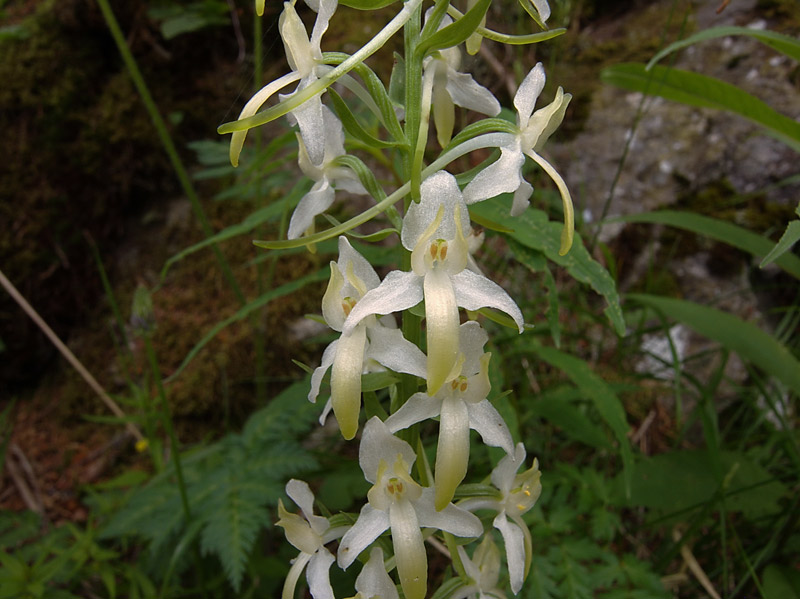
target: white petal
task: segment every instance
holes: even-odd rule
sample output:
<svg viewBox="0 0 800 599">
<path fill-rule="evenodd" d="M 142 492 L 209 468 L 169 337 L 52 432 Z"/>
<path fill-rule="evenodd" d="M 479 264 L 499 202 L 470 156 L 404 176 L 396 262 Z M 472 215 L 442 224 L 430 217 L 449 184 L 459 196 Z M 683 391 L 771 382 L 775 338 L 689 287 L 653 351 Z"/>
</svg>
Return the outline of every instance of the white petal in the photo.
<svg viewBox="0 0 800 599">
<path fill-rule="evenodd" d="M 455 212 L 458 210 L 463 234 L 466 238 L 469 234 L 469 215 L 461 193 L 454 177 L 445 171 L 438 171 L 423 181 L 421 185 L 421 202 L 412 204 L 404 218 L 401 239 L 403 246 L 410 251 L 415 248 L 421 236 L 436 217 L 440 206 L 445 206 L 444 216 L 437 230 L 433 233 L 432 238 L 451 240 L 455 238 Z"/>
<path fill-rule="evenodd" d="M 495 518 L 493 522 L 493 526 L 500 531 L 504 541 L 506 552 L 508 569 L 511 588 L 515 594 L 519 592 L 522 587 L 524 576 L 525 553 L 523 533 L 517 526 L 507 520 L 505 513 L 500 513 Z"/>
<path fill-rule="evenodd" d="M 315 515 L 313 510 L 314 496 L 307 483 L 304 481 L 292 479 L 286 483 L 286 494 L 298 505 L 314 531 L 320 535 L 324 534 L 329 527 L 328 520 L 321 516 Z"/>
<path fill-rule="evenodd" d="M 471 75 L 463 73 L 459 73 L 452 69 L 448 69 L 447 84 L 447 89 L 454 103 L 462 107 L 482 113 L 489 116 L 495 116 L 500 113 L 501 108 L 500 104 L 490 91 L 476 82 Z"/>
<path fill-rule="evenodd" d="M 300 72 L 303 77 L 307 76 L 313 69 L 315 64 L 312 48 L 304 25 L 292 3 L 284 2 L 284 9 L 279 18 L 279 30 L 284 46 L 286 57 L 291 69 Z"/>
<path fill-rule="evenodd" d="M 462 366 L 461 374 L 468 377 L 478 373 L 481 369 L 481 358 L 483 354 L 483 348 L 488 340 L 488 335 L 478 322 L 474 321 L 468 321 L 459 326 L 459 351 L 464 354 L 465 360 Z"/>
<path fill-rule="evenodd" d="M 335 599 L 329 576 L 330 567 L 335 560 L 334 556 L 326 549 L 322 546 L 310 560 L 306 572 L 306 576 L 311 594 L 314 599 Z"/>
<path fill-rule="evenodd" d="M 422 534 L 415 510 L 411 503 L 406 499 L 392 504 L 389 511 L 390 525 L 397 570 L 403 591 L 406 599 L 424 599 L 427 591 L 427 558 Z"/>
<path fill-rule="evenodd" d="M 526 455 L 524 446 L 521 442 L 516 445 L 513 455 L 510 453 L 500 460 L 496 467 L 492 471 L 491 478 L 492 484 L 503 493 L 504 497 L 510 492 L 518 469 L 524 462 Z"/>
<path fill-rule="evenodd" d="M 491 198 L 503 193 L 514 192 L 519 186 L 521 181 L 520 170 L 524 162 L 525 157 L 519 148 L 519 143 L 515 138 L 512 147 L 501 147 L 501 155 L 496 161 L 478 173 L 466 187 L 463 192 L 464 199 L 467 204 L 471 204 Z"/>
<path fill-rule="evenodd" d="M 287 239 L 297 239 L 313 224 L 315 216 L 319 215 L 330 207 L 334 200 L 334 191 L 326 177 L 315 184 L 312 188 L 300 201 L 295 209 L 291 218 L 289 228 L 287 234 Z"/>
<path fill-rule="evenodd" d="M 416 454 L 409 444 L 391 434 L 386 425 L 375 415 L 365 425 L 359 449 L 359 463 L 366 479 L 373 484 L 377 482 L 377 473 L 381 460 L 390 466 L 395 464 L 399 453 L 410 469 L 416 458 Z"/>
<path fill-rule="evenodd" d="M 483 533 L 483 528 L 479 519 L 473 514 L 451 503 L 440 511 L 435 510 L 434 503 L 434 488 L 425 486 L 422 490 L 422 497 L 414 503 L 420 526 L 440 529 L 460 537 L 480 537 Z"/>
<path fill-rule="evenodd" d="M 362 551 L 366 548 L 385 531 L 389 528 L 389 518 L 388 513 L 372 508 L 368 503 L 362 507 L 359 517 L 355 523 L 342 538 L 337 554 L 338 564 L 343 570 L 349 567 Z"/>
<path fill-rule="evenodd" d="M 470 427 L 475 430 L 480 434 L 484 444 L 495 447 L 500 447 L 510 454 L 514 452 L 513 440 L 507 425 L 502 417 L 493 405 L 487 399 L 477 403 L 467 403 L 467 408 L 469 412 L 469 417 Z"/>
<path fill-rule="evenodd" d="M 344 334 L 340 337 L 331 371 L 331 395 L 332 407 L 344 439 L 351 440 L 357 432 L 361 403 L 361 375 L 363 371 L 366 342 L 366 326 L 359 326 L 354 328 L 351 334 Z"/>
<path fill-rule="evenodd" d="M 540 165 L 554 181 L 561 194 L 564 214 L 564 225 L 561 236 L 561 246 L 559 252 L 560 255 L 565 255 L 572 246 L 574 233 L 574 214 L 573 205 L 570 193 L 564 180 L 554 167 L 541 156 L 530 150 L 527 155 Z"/>
<path fill-rule="evenodd" d="M 393 581 L 387 572 L 384 563 L 383 552 L 381 548 L 376 546 L 371 549 L 369 561 L 365 564 L 355 582 L 355 588 L 357 593 L 361 595 L 364 599 L 371 599 L 375 597 L 380 597 L 380 599 L 399 599 L 399 595 Z"/>
<path fill-rule="evenodd" d="M 306 0 L 306 3 L 315 10 L 318 14 L 313 27 L 310 42 L 313 49 L 315 59 L 322 60 L 320 45 L 321 38 L 327 29 L 329 22 L 337 7 L 337 0 L 313 0 L 310 2 Z"/>
<path fill-rule="evenodd" d="M 323 116 L 323 105 L 318 94 L 309 99 L 291 113 L 296 120 L 310 159 L 314 165 L 322 165 L 325 158 L 325 145 L 326 133 L 325 120 Z M 315 81 L 317 77 L 313 76 L 302 81 L 297 90 L 299 91 Z"/>
<path fill-rule="evenodd" d="M 482 307 L 489 307 L 498 309 L 509 315 L 516 323 L 520 333 L 523 329 L 524 319 L 519 308 L 513 300 L 500 286 L 488 279 L 469 270 L 465 270 L 452 277 L 456 298 L 458 305 L 468 310 L 477 310 Z"/>
<path fill-rule="evenodd" d="M 387 428 L 393 433 L 406 428 L 421 421 L 433 418 L 439 415 L 441 410 L 442 401 L 436 397 L 432 397 L 423 392 L 414 394 L 394 413 L 384 422 Z"/>
<path fill-rule="evenodd" d="M 571 94 L 564 94 L 563 89 L 559 87 L 555 98 L 553 102 L 547 106 L 535 112 L 529 122 L 528 129 L 532 129 L 536 137 L 533 141 L 527 141 L 528 135 L 523 136 L 526 140 L 524 143 L 526 147 L 531 146 L 536 152 L 540 149 L 562 122 L 568 105 L 572 97 Z"/>
<path fill-rule="evenodd" d="M 547 0 L 530 0 L 539 14 L 542 22 L 546 22 L 549 17 L 550 17 L 551 11 Z"/>
<path fill-rule="evenodd" d="M 410 308 L 418 304 L 423 298 L 423 280 L 412 272 L 392 271 L 385 278 L 379 286 L 369 291 L 353 308 L 343 326 L 343 333 L 350 331 L 367 316 L 376 314 L 383 315 Z"/>
<path fill-rule="evenodd" d="M 336 340 L 327 346 L 323 353 L 320 366 L 315 369 L 311 378 L 311 387 L 308 396 L 308 400 L 313 403 L 315 403 L 317 398 L 322 380 L 324 375 L 333 363 L 335 357 L 338 340 Z"/>
<path fill-rule="evenodd" d="M 357 251 L 352 246 L 345 236 L 340 236 L 338 241 L 339 257 L 338 263 L 342 272 L 347 273 L 347 263 L 351 261 L 354 274 L 363 281 L 368 291 L 376 287 L 380 284 L 380 279 L 370 263 Z"/>
<path fill-rule="evenodd" d="M 435 268 L 424 277 L 424 286 L 427 346 L 427 373 L 428 395 L 434 395 L 446 380 L 457 360 L 459 347 L 459 317 L 455 291 L 451 276 L 442 268 Z"/>
<path fill-rule="evenodd" d="M 514 194 L 513 198 L 512 207 L 509 214 L 513 217 L 521 215 L 529 205 L 529 199 L 533 192 L 533 187 L 528 182 L 521 178 L 520 184 Z"/>
<path fill-rule="evenodd" d="M 367 331 L 370 343 L 367 352 L 367 357 L 376 361 L 395 372 L 412 374 L 421 378 L 426 378 L 426 356 L 416 345 L 406 340 L 399 329 L 388 328 L 384 326 L 377 325 L 369 327 Z"/>
<path fill-rule="evenodd" d="M 346 316 L 343 305 L 345 281 L 342 271 L 336 262 L 331 261 L 330 266 L 331 271 L 328 285 L 322 299 L 321 305 L 323 317 L 328 326 L 337 331 L 341 332 Z"/>
<path fill-rule="evenodd" d="M 450 141 L 454 127 L 455 121 L 455 116 L 454 103 L 449 91 L 447 77 L 448 79 L 448 70 L 446 64 L 441 60 L 434 60 L 428 68 L 434 68 L 435 72 L 432 93 L 432 101 L 433 117 L 437 135 L 437 140 L 441 147 L 445 147 Z"/>
<path fill-rule="evenodd" d="M 294 560 L 285 580 L 282 592 L 282 599 L 294 599 L 297 582 L 304 568 L 313 556 L 314 555 L 302 552 Z"/>
<path fill-rule="evenodd" d="M 544 69 L 540 61 L 531 70 L 520 85 L 518 89 L 513 102 L 518 114 L 518 125 L 520 130 L 524 130 L 528 125 L 528 121 L 533 111 L 537 99 L 545 85 L 545 76 Z"/>
<path fill-rule="evenodd" d="M 464 401 L 457 397 L 449 396 L 442 402 L 438 445 L 435 463 L 435 506 L 437 510 L 443 510 L 451 501 L 457 487 L 463 480 L 466 475 L 470 448 L 469 436 L 470 422 L 469 413 Z"/>
</svg>

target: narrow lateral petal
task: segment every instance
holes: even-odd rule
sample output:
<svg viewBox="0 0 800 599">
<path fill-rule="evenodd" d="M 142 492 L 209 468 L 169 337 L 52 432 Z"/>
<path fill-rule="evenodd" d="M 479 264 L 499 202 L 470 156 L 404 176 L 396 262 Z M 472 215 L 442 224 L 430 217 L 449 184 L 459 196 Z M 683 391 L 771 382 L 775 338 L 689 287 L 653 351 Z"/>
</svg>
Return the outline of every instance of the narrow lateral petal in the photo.
<svg viewBox="0 0 800 599">
<path fill-rule="evenodd" d="M 361 402 L 361 376 L 363 369 L 366 340 L 366 327 L 358 326 L 348 335 L 344 334 L 340 337 L 332 367 L 331 380 L 331 393 L 332 407 L 344 439 L 350 440 L 354 437 L 358 429 L 358 424 Z"/>
<path fill-rule="evenodd" d="M 467 204 L 471 204 L 491 198 L 503 193 L 513 193 L 519 186 L 521 181 L 520 171 L 525 159 L 517 141 L 512 138 L 512 144 L 507 147 L 501 147 L 501 154 L 498 159 L 480 172 L 473 179 L 465 188 L 463 192 L 464 199 Z"/>
<path fill-rule="evenodd" d="M 287 239 L 298 239 L 314 222 L 314 217 L 322 213 L 330 207 L 334 200 L 334 190 L 331 186 L 327 178 L 324 178 L 315 184 L 312 188 L 300 201 L 293 212 L 287 234 Z"/>
<path fill-rule="evenodd" d="M 369 347 L 367 353 L 368 358 L 376 361 L 395 372 L 411 374 L 426 379 L 426 356 L 416 345 L 406 340 L 399 329 L 393 329 L 378 325 L 368 327 Z"/>
<path fill-rule="evenodd" d="M 477 310 L 482 307 L 489 307 L 501 310 L 510 316 L 518 326 L 519 332 L 523 332 L 524 319 L 518 306 L 508 294 L 498 285 L 485 277 L 468 270 L 463 271 L 452 277 L 456 300 L 458 305 L 468 310 Z"/>
<path fill-rule="evenodd" d="M 531 70 L 520 85 L 514 98 L 513 102 L 518 114 L 518 125 L 521 131 L 528 127 L 528 122 L 532 114 L 537 99 L 544 87 L 545 83 L 545 74 L 543 66 L 540 61 Z"/>
<path fill-rule="evenodd" d="M 479 519 L 473 514 L 453 504 L 449 504 L 443 510 L 437 511 L 434 506 L 434 488 L 425 486 L 422 490 L 422 497 L 414 503 L 420 527 L 440 529 L 460 537 L 480 537 L 483 533 L 483 528 Z"/>
<path fill-rule="evenodd" d="M 343 333 L 347 334 L 365 317 L 376 314 L 383 315 L 404 310 L 413 307 L 423 299 L 423 290 L 422 279 L 412 272 L 392 271 L 385 278 L 378 287 L 369 291 L 353 308 L 343 326 Z"/>
<path fill-rule="evenodd" d="M 509 521 L 504 513 L 500 513 L 495 518 L 493 522 L 493 526 L 500 531 L 505 545 L 511 590 L 516 594 L 521 590 L 524 579 L 525 558 L 524 537 L 522 532 L 519 527 Z"/>
<path fill-rule="evenodd" d="M 469 417 L 470 427 L 475 430 L 480 434 L 484 444 L 495 447 L 500 447 L 510 454 L 514 452 L 513 441 L 509 430 L 504 420 L 487 398 L 480 402 L 467 404 L 467 408 L 469 412 Z"/>
<path fill-rule="evenodd" d="M 427 374 L 428 394 L 433 395 L 439 390 L 451 371 L 458 357 L 459 341 L 459 321 L 458 308 L 451 278 L 443 268 L 435 268 L 424 276 L 424 288 L 426 319 L 427 351 Z"/>
<path fill-rule="evenodd" d="M 311 554 L 301 552 L 298 557 L 294 560 L 284 583 L 281 599 L 294 599 L 296 586 L 300 576 L 303 570 L 313 555 Z"/>
<path fill-rule="evenodd" d="M 470 424 L 467 406 L 459 397 L 447 397 L 442 402 L 438 445 L 435 464 L 435 507 L 439 512 L 451 502 L 456 488 L 463 480 L 466 474 L 470 450 L 469 435 Z"/>
<path fill-rule="evenodd" d="M 424 599 L 427 591 L 427 558 L 422 534 L 414 508 L 408 500 L 400 500 L 390 506 L 389 515 L 391 532 L 398 574 L 404 594 L 407 599 Z"/>
<path fill-rule="evenodd" d="M 310 389 L 308 396 L 310 402 L 315 403 L 317 398 L 322 380 L 324 375 L 333 363 L 335 357 L 338 340 L 336 340 L 327 346 L 323 353 L 320 366 L 315 369 L 312 375 Z"/>
<path fill-rule="evenodd" d="M 335 559 L 333 555 L 326 549 L 322 546 L 310 560 L 306 572 L 306 576 L 311 594 L 314 599 L 336 599 L 330 582 L 329 574 L 330 566 L 334 563 Z"/>
<path fill-rule="evenodd" d="M 501 110 L 500 104 L 490 91 L 476 82 L 471 75 L 457 72 L 453 69 L 448 69 L 447 84 L 447 89 L 454 103 L 462 107 L 490 116 L 496 116 Z"/>
<path fill-rule="evenodd" d="M 384 422 L 387 428 L 393 433 L 407 428 L 417 423 L 440 415 L 442 401 L 436 397 L 432 397 L 423 392 L 414 394 L 393 414 Z"/>
<path fill-rule="evenodd" d="M 348 568 L 359 555 L 363 551 L 390 526 L 388 513 L 372 508 L 369 504 L 365 504 L 362 508 L 359 516 L 356 522 L 341 539 L 337 555 L 338 565 L 343 569 Z"/>
</svg>

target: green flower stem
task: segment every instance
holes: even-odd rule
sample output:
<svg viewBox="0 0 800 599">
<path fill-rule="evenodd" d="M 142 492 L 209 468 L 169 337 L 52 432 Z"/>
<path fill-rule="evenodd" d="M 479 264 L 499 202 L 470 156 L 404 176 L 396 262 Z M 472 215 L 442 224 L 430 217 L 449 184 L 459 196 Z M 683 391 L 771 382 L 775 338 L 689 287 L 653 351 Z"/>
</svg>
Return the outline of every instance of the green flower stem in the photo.
<svg viewBox="0 0 800 599">
<path fill-rule="evenodd" d="M 214 234 L 198 196 L 193 187 L 163 120 L 153 99 L 110 6 L 108 0 L 97 0 L 111 34 L 136 88 L 139 93 L 154 126 L 167 154 L 182 188 L 192 205 L 194 213 L 200 224 L 204 234 L 208 238 Z M 212 244 L 212 248 L 225 278 L 240 303 L 245 304 L 246 300 L 236 280 L 228 263 L 216 244 Z"/>
</svg>

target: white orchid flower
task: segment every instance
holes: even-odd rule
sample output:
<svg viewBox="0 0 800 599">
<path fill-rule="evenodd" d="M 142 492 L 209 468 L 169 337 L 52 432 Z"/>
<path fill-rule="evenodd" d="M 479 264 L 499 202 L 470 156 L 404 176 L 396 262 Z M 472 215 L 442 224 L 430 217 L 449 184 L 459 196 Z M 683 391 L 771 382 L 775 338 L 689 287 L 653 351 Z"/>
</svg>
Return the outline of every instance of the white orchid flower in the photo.
<svg viewBox="0 0 800 599">
<path fill-rule="evenodd" d="M 278 511 L 280 518 L 277 525 L 283 528 L 288 541 L 301 552 L 293 563 L 284 585 L 282 599 L 292 599 L 295 595 L 295 588 L 300 575 L 304 569 L 311 594 L 314 599 L 335 599 L 329 578 L 329 570 L 335 559 L 333 555 L 324 545 L 342 536 L 344 528 L 331 529 L 327 519 L 314 514 L 313 509 L 314 496 L 307 483 L 292 478 L 286 485 L 286 493 L 301 509 L 303 516 L 288 512 L 279 499 Z"/>
<path fill-rule="evenodd" d="M 351 193 L 362 194 L 368 193 L 352 170 L 334 164 L 335 159 L 345 154 L 344 145 L 344 134 L 341 122 L 327 106 L 321 105 L 324 127 L 321 137 L 324 141 L 323 155 L 321 164 L 314 163 L 309 155 L 302 135 L 298 135 L 299 149 L 298 163 L 303 173 L 315 182 L 312 188 L 299 202 L 292 215 L 287 234 L 288 239 L 298 238 L 305 233 L 314 233 L 314 218 L 329 208 L 334 200 L 335 189 L 342 189 Z"/>
<path fill-rule="evenodd" d="M 518 475 L 517 470 L 525 463 L 526 453 L 522 443 L 518 443 L 513 454 L 509 454 L 502 459 L 493 470 L 491 477 L 492 483 L 500 492 L 500 499 L 484 498 L 468 499 L 460 503 L 461 507 L 472 511 L 480 509 L 489 509 L 497 512 L 492 525 L 501 533 L 505 546 L 511 589 L 515 594 L 519 592 L 530 565 L 531 555 L 531 535 L 521 516 L 533 508 L 541 493 L 540 472 L 535 458 L 531 468 Z"/>
<path fill-rule="evenodd" d="M 467 268 L 468 256 L 469 214 L 454 177 L 447 172 L 439 171 L 428 178 L 421 184 L 421 202 L 412 204 L 404 218 L 401 239 L 403 246 L 411 252 L 412 272 L 391 271 L 378 287 L 368 292 L 352 310 L 343 327 L 343 333 L 348 334 L 366 317 L 377 314 L 386 314 L 411 308 L 425 299 L 427 350 L 426 377 L 429 395 L 435 394 L 448 378 L 457 361 L 459 344 L 459 306 L 472 311 L 485 306 L 498 309 L 512 317 L 522 333 L 523 317 L 517 305 L 502 288 L 487 278 Z"/>
<path fill-rule="evenodd" d="M 506 140 L 500 146 L 501 154 L 499 159 L 480 172 L 465 188 L 463 194 L 467 205 L 506 193 L 514 193 L 511 215 L 516 217 L 527 208 L 533 187 L 520 176 L 526 155 L 540 165 L 557 185 L 562 198 L 565 222 L 561 248 L 562 255 L 568 251 L 572 242 L 574 223 L 572 200 L 564 180 L 551 164 L 541 156 L 538 152 L 562 121 L 571 97 L 560 86 L 552 103 L 534 112 L 535 103 L 545 84 L 545 74 L 542 64 L 538 63 L 528 74 L 518 89 L 514 99 L 514 105 L 517 111 L 517 134 L 497 134 Z"/>
<path fill-rule="evenodd" d="M 380 364 L 395 371 L 419 375 L 424 372 L 425 356 L 416 346 L 406 340 L 400 331 L 392 326 L 393 321 L 390 317 L 383 322 L 373 316 L 362 320 L 355 326 L 346 331 L 324 350 L 320 366 L 312 374 L 308 400 L 315 403 L 324 374 L 331 368 L 331 398 L 320 419 L 323 423 L 332 408 L 344 439 L 352 439 L 357 432 L 361 401 L 361 374 L 373 370 L 382 369 Z M 369 291 L 379 286 L 380 279 L 368 261 L 352 247 L 343 235 L 339 240 L 339 261 L 330 263 L 331 277 L 322 301 L 323 316 L 327 324 L 336 331 L 342 331 L 347 316 Z"/>
<path fill-rule="evenodd" d="M 344 535 L 340 543 L 337 557 L 339 566 L 345 569 L 388 528 L 391 532 L 397 571 L 406 599 L 423 599 L 427 591 L 427 559 L 421 527 L 440 529 L 460 537 L 479 537 L 484 533 L 481 524 L 476 516 L 452 504 L 439 511 L 434 508 L 433 488 L 423 488 L 411 478 L 410 471 L 416 456 L 409 444 L 393 436 L 379 417 L 372 417 L 365 426 L 359 450 L 359 462 L 366 479 L 374 484 L 368 493 L 368 503 L 364 505 L 355 524 Z"/>
<path fill-rule="evenodd" d="M 385 568 L 382 549 L 376 546 L 371 549 L 369 559 L 362 569 L 355 582 L 355 588 L 357 593 L 354 599 L 399 599 L 399 594 L 395 585 Z"/>
<path fill-rule="evenodd" d="M 472 583 L 459 588 L 451 595 L 451 599 L 506 599 L 506 594 L 497 587 L 500 573 L 500 553 L 491 536 L 487 534 L 474 552 L 472 559 L 469 558 L 463 546 L 458 546 L 457 550 L 467 575 L 471 579 Z"/>
<path fill-rule="evenodd" d="M 489 337 L 477 322 L 471 321 L 460 325 L 459 359 L 444 385 L 432 397 L 425 393 L 415 393 L 393 414 L 384 423 L 392 433 L 429 418 L 440 417 L 440 428 L 435 467 L 435 509 L 442 509 L 451 502 L 456 489 L 466 475 L 470 450 L 469 429 L 477 430 L 486 445 L 501 447 L 508 453 L 513 453 L 514 447 L 510 432 L 504 420 L 487 398 L 491 387 L 488 374 L 488 365 L 491 354 L 481 351 Z"/>
<path fill-rule="evenodd" d="M 450 142 L 455 122 L 455 105 L 491 116 L 495 116 L 500 113 L 501 105 L 490 91 L 476 82 L 471 75 L 458 72 L 461 61 L 461 52 L 456 46 L 439 51 L 431 57 L 426 58 L 423 67 L 425 75 L 433 78 L 432 102 L 433 114 L 439 144 L 444 147 Z M 453 19 L 446 15 L 440 24 L 439 29 L 451 24 Z M 423 112 L 430 109 L 423 106 Z"/>
<path fill-rule="evenodd" d="M 269 83 L 256 93 L 245 105 L 238 118 L 240 120 L 253 116 L 267 100 L 280 90 L 294 82 L 299 81 L 294 93 L 298 92 L 317 80 L 324 73 L 332 67 L 322 64 L 321 38 L 327 29 L 331 18 L 337 8 L 338 0 L 306 0 L 306 2 L 317 14 L 310 40 L 303 24 L 294 7 L 296 0 L 284 3 L 284 9 L 279 19 L 279 31 L 282 38 L 291 72 Z M 325 132 L 321 98 L 316 95 L 291 113 L 298 124 L 310 158 L 314 164 L 321 164 L 323 157 Z M 230 156 L 232 164 L 236 167 L 247 134 L 247 130 L 234 132 L 231 139 Z"/>
</svg>

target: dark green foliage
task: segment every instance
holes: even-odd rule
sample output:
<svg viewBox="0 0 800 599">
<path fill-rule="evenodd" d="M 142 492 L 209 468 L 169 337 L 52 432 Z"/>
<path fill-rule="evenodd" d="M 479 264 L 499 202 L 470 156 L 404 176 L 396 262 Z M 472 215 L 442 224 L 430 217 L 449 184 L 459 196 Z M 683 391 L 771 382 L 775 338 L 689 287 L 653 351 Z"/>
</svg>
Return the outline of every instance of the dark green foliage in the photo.
<svg viewBox="0 0 800 599">
<path fill-rule="evenodd" d="M 241 586 L 245 567 L 256 538 L 271 521 L 270 509 L 282 494 L 285 480 L 299 473 L 315 469 L 317 460 L 298 440 L 317 418 L 319 407 L 305 400 L 309 383 L 305 380 L 291 386 L 271 401 L 269 405 L 253 414 L 240 434 L 231 434 L 211 445 L 186 454 L 182 458 L 192 517 L 191 528 L 187 525 L 173 471 L 170 467 L 155 477 L 145 486 L 134 491 L 121 509 L 113 514 L 102 530 L 102 538 L 137 536 L 148 541 L 151 556 L 161 556 L 163 550 L 176 547 L 186 534 L 199 534 L 202 553 L 216 555 L 221 561 L 230 584 L 238 592 Z M 163 559 L 151 560 L 155 568 L 163 567 Z M 189 564 L 179 561 L 178 570 Z M 157 571 L 158 576 L 164 576 L 164 571 Z"/>
</svg>

